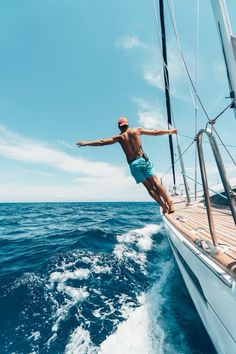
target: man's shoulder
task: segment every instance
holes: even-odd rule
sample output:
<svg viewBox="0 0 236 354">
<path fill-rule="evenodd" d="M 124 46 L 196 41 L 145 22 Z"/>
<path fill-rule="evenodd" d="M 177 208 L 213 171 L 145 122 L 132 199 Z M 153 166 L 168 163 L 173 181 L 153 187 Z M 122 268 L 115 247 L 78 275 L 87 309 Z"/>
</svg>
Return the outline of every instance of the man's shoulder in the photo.
<svg viewBox="0 0 236 354">
<path fill-rule="evenodd" d="M 142 129 L 143 128 L 137 127 L 131 127 L 133 128 L 129 128 L 129 130 L 131 133 L 135 133 L 139 134 Z"/>
</svg>

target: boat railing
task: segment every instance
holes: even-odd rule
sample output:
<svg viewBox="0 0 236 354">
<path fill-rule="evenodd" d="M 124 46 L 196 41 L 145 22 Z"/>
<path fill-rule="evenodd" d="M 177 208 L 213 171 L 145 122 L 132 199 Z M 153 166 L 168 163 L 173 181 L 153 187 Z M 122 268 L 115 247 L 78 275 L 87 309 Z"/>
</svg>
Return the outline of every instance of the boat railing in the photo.
<svg viewBox="0 0 236 354">
<path fill-rule="evenodd" d="M 236 226 L 236 214 L 235 195 L 231 188 L 230 184 L 225 168 L 220 152 L 213 133 L 212 128 L 206 128 L 199 131 L 196 136 L 197 148 L 198 152 L 200 169 L 203 188 L 206 206 L 209 226 L 213 244 L 216 248 L 218 245 L 217 238 L 216 234 L 211 201 L 210 196 L 207 176 L 205 162 L 204 157 L 202 140 L 203 134 L 206 134 L 209 140 L 212 151 L 216 162 L 221 179 L 224 189 L 225 194 L 227 198 L 232 215 Z"/>
</svg>

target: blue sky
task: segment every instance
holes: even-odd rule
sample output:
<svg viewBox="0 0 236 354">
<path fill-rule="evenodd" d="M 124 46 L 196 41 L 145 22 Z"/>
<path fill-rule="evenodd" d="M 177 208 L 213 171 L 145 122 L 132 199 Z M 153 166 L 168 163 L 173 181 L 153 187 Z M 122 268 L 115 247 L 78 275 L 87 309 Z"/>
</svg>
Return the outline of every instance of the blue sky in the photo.
<svg viewBox="0 0 236 354">
<path fill-rule="evenodd" d="M 88 147 L 77 149 L 75 141 L 109 137 L 117 133 L 117 119 L 122 115 L 126 116 L 132 126 L 144 126 L 148 128 L 166 128 L 166 117 L 160 52 L 155 24 L 152 1 L 69 0 L 13 1 L 0 1 L 0 161 L 1 165 L 0 186 L 0 201 L 86 201 L 151 200 L 142 186 L 137 186 L 130 175 L 125 158 L 118 144 L 98 148 Z M 200 5 L 198 92 L 212 118 L 227 105 L 228 89 L 223 61 L 211 8 L 210 1 L 201 0 Z M 174 115 L 179 133 L 194 137 L 194 109 L 187 80 L 181 64 L 169 17 L 166 8 L 166 20 L 170 77 Z M 174 0 L 177 26 L 181 44 L 191 75 L 195 73 L 196 23 L 196 1 Z M 160 177 L 170 166 L 167 136 L 159 137 L 144 137 L 143 144 Z M 235 117 L 229 110 L 217 123 L 217 129 L 227 144 L 235 144 Z M 212 184 L 216 184 L 219 179 L 207 144 L 206 143 L 209 177 Z M 191 177 L 194 173 L 194 151 L 192 147 L 185 156 L 187 172 Z M 236 176 L 235 168 L 226 155 L 225 161 L 230 177 Z M 199 128 L 204 127 L 207 120 L 199 108 L 198 119 Z M 227 4 L 231 14 L 236 14 L 236 4 L 234 0 L 228 0 Z M 190 143 L 189 139 L 179 136 L 182 150 Z M 167 188 L 171 182 L 171 175 L 167 174 L 165 181 Z M 235 34 L 236 18 L 230 15 Z M 234 157 L 236 148 L 229 148 Z M 177 183 L 182 183 L 179 174 Z"/>
</svg>

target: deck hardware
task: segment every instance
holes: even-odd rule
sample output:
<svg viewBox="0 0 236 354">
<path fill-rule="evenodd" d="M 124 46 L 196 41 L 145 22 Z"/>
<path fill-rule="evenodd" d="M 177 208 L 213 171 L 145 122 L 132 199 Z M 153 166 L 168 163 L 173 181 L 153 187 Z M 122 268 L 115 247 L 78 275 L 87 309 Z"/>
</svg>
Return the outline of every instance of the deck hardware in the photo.
<svg viewBox="0 0 236 354">
<path fill-rule="evenodd" d="M 225 192 L 231 211 L 235 224 L 236 226 L 236 209 L 234 196 L 232 195 L 232 191 L 226 172 L 223 161 L 216 142 L 211 129 L 207 128 L 205 129 L 201 129 L 198 133 L 196 137 L 198 152 L 201 175 L 203 187 L 206 206 L 209 226 L 210 231 L 213 243 L 216 248 L 218 245 L 213 217 L 211 201 L 210 199 L 208 183 L 206 170 L 203 151 L 202 142 L 202 138 L 204 133 L 207 135 L 212 149 L 213 153 L 219 172 Z"/>
</svg>

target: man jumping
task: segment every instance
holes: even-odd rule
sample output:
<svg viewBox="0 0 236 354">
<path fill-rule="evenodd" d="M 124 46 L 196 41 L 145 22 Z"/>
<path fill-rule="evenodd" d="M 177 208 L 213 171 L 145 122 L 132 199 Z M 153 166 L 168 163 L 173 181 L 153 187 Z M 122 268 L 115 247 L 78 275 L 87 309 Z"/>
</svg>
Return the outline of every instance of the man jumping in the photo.
<svg viewBox="0 0 236 354">
<path fill-rule="evenodd" d="M 130 169 L 132 175 L 136 181 L 136 183 L 143 183 L 152 198 L 161 205 L 164 214 L 165 212 L 172 213 L 174 212 L 173 204 L 165 189 L 161 184 L 153 169 L 152 165 L 142 148 L 141 135 L 150 135 L 155 136 L 167 134 L 177 134 L 177 129 L 165 130 L 150 130 L 142 128 L 129 128 L 128 120 L 124 117 L 121 117 L 118 121 L 118 126 L 121 132 L 120 134 L 107 139 L 103 139 L 92 141 L 81 141 L 77 142 L 78 147 L 87 146 L 99 146 L 108 145 L 116 143 L 120 143 L 121 146 L 126 156 Z"/>
</svg>

